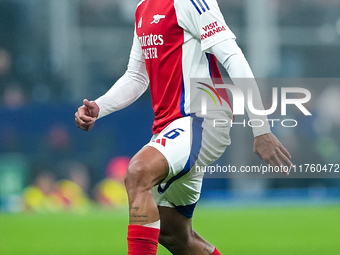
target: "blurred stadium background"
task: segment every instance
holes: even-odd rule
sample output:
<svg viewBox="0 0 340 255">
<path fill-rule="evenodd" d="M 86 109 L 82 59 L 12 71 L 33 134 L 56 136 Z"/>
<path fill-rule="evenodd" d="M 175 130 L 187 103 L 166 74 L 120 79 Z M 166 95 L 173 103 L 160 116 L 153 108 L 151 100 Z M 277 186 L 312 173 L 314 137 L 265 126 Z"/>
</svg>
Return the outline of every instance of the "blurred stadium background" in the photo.
<svg viewBox="0 0 340 255">
<path fill-rule="evenodd" d="M 0 0 L 0 254 L 125 254 L 125 226 L 127 222 L 126 200 L 122 180 L 128 160 L 150 139 L 153 116 L 149 93 L 145 93 L 136 103 L 124 110 L 99 121 L 91 132 L 83 132 L 74 126 L 74 113 L 84 98 L 94 99 L 103 94 L 125 71 L 132 42 L 134 10 L 138 0 Z M 205 178 L 201 202 L 196 213 L 195 226 L 225 254 L 339 254 L 340 204 L 340 178 L 274 178 L 243 178 Z M 219 4 L 228 24 L 234 32 L 256 76 L 264 78 L 340 78 L 340 4 L 339 0 L 219 0 Z M 314 88 L 312 109 L 313 117 L 301 119 L 298 128 L 287 130 L 277 128 L 275 132 L 292 154 L 295 164 L 314 163 L 321 164 L 340 163 L 340 84 L 335 80 Z M 232 133 L 233 144 L 219 162 L 223 164 L 259 164 L 259 160 L 252 154 L 252 130 L 234 129 Z M 159 254 L 168 254 L 162 248 Z"/>
</svg>

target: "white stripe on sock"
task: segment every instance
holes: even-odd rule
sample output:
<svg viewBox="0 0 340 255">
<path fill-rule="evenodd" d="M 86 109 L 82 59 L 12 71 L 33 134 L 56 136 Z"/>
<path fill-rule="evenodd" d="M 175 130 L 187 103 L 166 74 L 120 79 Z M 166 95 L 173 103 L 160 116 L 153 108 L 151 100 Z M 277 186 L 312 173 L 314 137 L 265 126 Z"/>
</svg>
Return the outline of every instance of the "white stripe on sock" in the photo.
<svg viewBox="0 0 340 255">
<path fill-rule="evenodd" d="M 142 226 L 149 227 L 157 229 L 160 229 L 160 220 L 157 221 L 152 223 L 148 223 L 148 224 Z"/>
</svg>

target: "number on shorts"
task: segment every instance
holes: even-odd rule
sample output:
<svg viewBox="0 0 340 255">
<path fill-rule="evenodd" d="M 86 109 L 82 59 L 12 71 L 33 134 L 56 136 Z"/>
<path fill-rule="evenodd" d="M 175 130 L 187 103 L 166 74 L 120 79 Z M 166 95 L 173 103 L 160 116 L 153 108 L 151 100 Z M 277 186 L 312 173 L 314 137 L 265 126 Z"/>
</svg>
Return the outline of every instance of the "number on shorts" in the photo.
<svg viewBox="0 0 340 255">
<path fill-rule="evenodd" d="M 184 132 L 184 130 L 179 128 L 175 128 L 177 129 L 174 129 L 165 134 L 164 137 L 168 138 L 169 139 L 174 139 L 180 135 L 181 133 L 179 132 Z"/>
</svg>

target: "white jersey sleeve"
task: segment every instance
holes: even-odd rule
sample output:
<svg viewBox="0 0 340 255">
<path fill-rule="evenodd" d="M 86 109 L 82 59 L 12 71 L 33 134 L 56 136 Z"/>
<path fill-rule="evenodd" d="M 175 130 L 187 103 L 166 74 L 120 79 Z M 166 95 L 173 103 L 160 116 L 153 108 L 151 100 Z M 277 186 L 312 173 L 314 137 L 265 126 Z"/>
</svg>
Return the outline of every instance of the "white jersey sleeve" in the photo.
<svg viewBox="0 0 340 255">
<path fill-rule="evenodd" d="M 232 39 L 223 41 L 215 45 L 211 48 L 211 52 L 215 55 L 218 60 L 224 67 L 233 81 L 234 85 L 240 88 L 245 96 L 247 94 L 250 89 L 253 93 L 252 95 L 254 108 L 260 110 L 264 110 L 261 95 L 257 84 L 253 74 L 249 65 L 242 51 L 238 46 L 235 40 Z M 258 127 L 253 127 L 252 130 L 255 137 L 266 134 L 271 132 L 269 124 L 267 120 L 267 116 L 257 115 L 252 113 L 249 108 L 247 103 L 245 107 L 247 112 L 247 113 L 250 120 L 254 119 L 261 120 L 265 125 Z"/>
<path fill-rule="evenodd" d="M 201 50 L 204 51 L 217 44 L 222 41 L 229 39 L 236 39 L 236 37 L 227 25 L 221 12 L 219 8 L 218 4 L 216 0 L 175 0 L 175 5 L 177 12 L 177 17 L 179 25 L 185 30 L 189 32 L 193 37 L 201 41 Z"/>
<path fill-rule="evenodd" d="M 149 80 L 145 64 L 145 61 L 141 46 L 136 33 L 135 33 L 129 61 L 127 70 L 123 76 L 102 96 L 95 100 L 100 109 L 98 117 L 99 118 L 103 117 L 111 113 L 122 109 L 128 106 L 138 99 L 148 88 Z"/>
</svg>

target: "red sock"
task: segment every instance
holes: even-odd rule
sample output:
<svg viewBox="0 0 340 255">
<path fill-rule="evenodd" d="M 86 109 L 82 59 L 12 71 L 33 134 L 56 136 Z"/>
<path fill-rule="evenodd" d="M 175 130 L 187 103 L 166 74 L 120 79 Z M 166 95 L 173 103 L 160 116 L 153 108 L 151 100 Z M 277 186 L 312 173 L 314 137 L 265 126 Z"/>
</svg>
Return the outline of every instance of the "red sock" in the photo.
<svg viewBox="0 0 340 255">
<path fill-rule="evenodd" d="M 216 247 L 214 251 L 211 255 L 222 255 L 217 249 Z"/>
<path fill-rule="evenodd" d="M 157 251 L 158 240 L 160 232 L 160 230 L 154 228 L 136 225 L 129 225 L 128 228 L 128 255 L 156 255 Z"/>
</svg>

